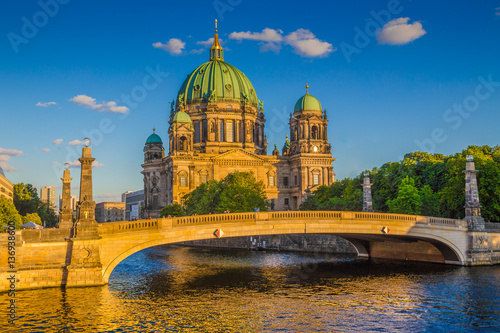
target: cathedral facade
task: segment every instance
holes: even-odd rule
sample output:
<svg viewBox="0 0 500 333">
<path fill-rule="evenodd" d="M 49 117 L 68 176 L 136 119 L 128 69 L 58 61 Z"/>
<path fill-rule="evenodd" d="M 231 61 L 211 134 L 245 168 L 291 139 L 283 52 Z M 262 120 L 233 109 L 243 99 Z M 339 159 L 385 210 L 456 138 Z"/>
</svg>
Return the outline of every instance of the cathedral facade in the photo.
<svg viewBox="0 0 500 333">
<path fill-rule="evenodd" d="M 168 135 L 168 143 L 164 144 L 155 131 L 148 137 L 144 149 L 144 161 L 143 165 L 145 217 L 158 217 L 162 207 L 183 202 L 183 197 L 201 184 L 210 180 L 221 180 L 229 173 L 237 171 L 252 171 L 257 181 L 263 181 L 272 210 L 297 210 L 306 197 L 320 185 L 331 185 L 334 181 L 331 147 L 327 137 L 327 116 L 319 101 L 309 93 L 306 85 L 306 94 L 297 101 L 289 120 L 290 132 L 280 153 L 275 145 L 272 155 L 267 155 L 267 142 L 264 130 L 265 120 L 263 102 L 259 100 L 251 82 L 241 71 L 224 61 L 224 51 L 219 43 L 216 29 L 213 45 L 210 49 L 210 60 L 196 68 L 186 79 L 179 90 L 177 98 L 171 105 Z"/>
</svg>

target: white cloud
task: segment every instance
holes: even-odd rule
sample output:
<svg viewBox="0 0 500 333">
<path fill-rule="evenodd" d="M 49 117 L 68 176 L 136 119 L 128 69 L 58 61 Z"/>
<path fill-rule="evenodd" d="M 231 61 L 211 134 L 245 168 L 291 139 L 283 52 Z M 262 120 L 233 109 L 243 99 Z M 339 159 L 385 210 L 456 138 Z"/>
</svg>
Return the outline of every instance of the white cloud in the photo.
<svg viewBox="0 0 500 333">
<path fill-rule="evenodd" d="M 53 141 L 54 146 L 55 145 L 58 145 L 62 143 L 63 141 L 63 139 L 57 139 Z"/>
<path fill-rule="evenodd" d="M 54 102 L 49 102 L 41 103 L 43 102 L 38 102 L 36 105 L 36 106 L 41 107 L 47 107 L 52 105 L 56 105 L 58 103 Z"/>
<path fill-rule="evenodd" d="M 14 156 L 18 156 L 22 154 L 24 152 L 14 149 L 8 149 L 0 148 L 0 154 L 3 155 Z"/>
<path fill-rule="evenodd" d="M 153 47 L 162 49 L 172 55 L 180 55 L 185 47 L 186 43 L 181 40 L 177 38 L 172 38 L 165 44 L 164 44 L 160 42 L 152 43 Z"/>
<path fill-rule="evenodd" d="M 79 168 L 81 167 L 81 163 L 77 160 L 75 160 L 71 162 L 68 162 L 70 168 Z M 97 161 L 94 161 L 92 165 L 93 168 L 102 167 L 104 166 L 104 164 Z"/>
<path fill-rule="evenodd" d="M 266 28 L 259 32 L 249 32 L 251 31 L 243 32 L 234 32 L 229 35 L 230 39 L 240 40 L 240 41 L 244 39 L 268 42 L 280 42 L 284 39 L 282 35 L 283 31 L 279 29 L 275 30 L 276 29 Z"/>
<path fill-rule="evenodd" d="M 500 7 L 498 7 L 494 10 L 496 10 L 495 14 L 496 16 L 500 16 Z"/>
<path fill-rule="evenodd" d="M 18 156 L 22 154 L 24 152 L 14 149 L 8 149 L 0 148 L 0 167 L 6 172 L 10 172 L 18 170 L 12 166 L 7 163 L 10 161 L 11 156 Z"/>
<path fill-rule="evenodd" d="M 410 17 L 401 18 L 393 19 L 383 26 L 382 29 L 377 32 L 377 39 L 380 44 L 399 45 L 403 45 L 411 42 L 421 37 L 426 34 L 426 31 L 422 28 L 422 24 L 419 22 L 415 22 L 411 24 L 408 24 Z"/>
<path fill-rule="evenodd" d="M 42 148 L 41 150 L 45 152 L 50 152 L 50 149 L 48 148 Z"/>
<path fill-rule="evenodd" d="M 82 145 L 83 143 L 83 142 L 77 139 L 74 140 L 69 142 L 68 141 L 67 145 L 75 145 L 73 146 Z"/>
<path fill-rule="evenodd" d="M 17 169 L 10 165 L 8 163 L 11 157 L 12 156 L 4 155 L 0 155 L 0 166 L 4 172 L 10 172 L 17 171 Z"/>
<path fill-rule="evenodd" d="M 290 45 L 294 48 L 294 52 L 304 57 L 320 57 L 325 56 L 332 52 L 336 51 L 330 43 L 319 40 L 312 32 L 306 29 L 298 29 L 285 37 L 286 43 Z"/>
<path fill-rule="evenodd" d="M 101 103 L 96 103 L 96 99 L 86 95 L 78 95 L 70 99 L 70 101 L 76 104 L 81 105 L 88 107 L 93 110 L 100 112 L 106 112 L 119 113 L 124 114 L 129 110 L 126 106 L 119 106 L 113 101 L 106 102 L 104 101 Z"/>
<path fill-rule="evenodd" d="M 290 45 L 295 53 L 296 53 L 303 57 L 321 57 L 337 50 L 330 43 L 320 40 L 310 31 L 306 29 L 299 29 L 283 37 L 283 30 L 266 28 L 261 32 L 234 32 L 229 35 L 229 38 L 241 41 L 244 40 L 251 40 L 260 41 L 260 51 L 263 52 L 271 51 L 277 53 L 281 50 L 283 44 Z"/>
</svg>

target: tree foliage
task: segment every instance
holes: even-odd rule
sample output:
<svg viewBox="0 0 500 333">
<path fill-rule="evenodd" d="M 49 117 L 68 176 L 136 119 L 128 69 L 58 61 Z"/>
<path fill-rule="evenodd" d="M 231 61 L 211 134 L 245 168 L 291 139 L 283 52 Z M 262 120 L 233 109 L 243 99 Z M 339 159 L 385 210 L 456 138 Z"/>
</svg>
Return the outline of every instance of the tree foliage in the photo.
<svg viewBox="0 0 500 333">
<path fill-rule="evenodd" d="M 22 216 L 22 224 L 29 223 L 27 222 L 32 222 L 37 224 L 39 225 L 43 225 L 43 223 L 40 217 L 37 213 L 29 213 L 24 216 Z"/>
<path fill-rule="evenodd" d="M 15 227 L 18 228 L 21 224 L 22 219 L 15 207 L 13 203 L 8 199 L 2 196 L 0 196 L 0 226 L 2 229 L 1 231 L 3 232 L 3 226 L 7 226 L 11 220 L 15 222 Z"/>
<path fill-rule="evenodd" d="M 470 146 L 466 149 L 453 155 L 431 154 L 424 152 L 413 152 L 405 155 L 403 160 L 399 162 L 389 162 L 371 171 L 373 206 L 374 210 L 380 212 L 410 211 L 413 215 L 417 213 L 427 216 L 458 218 L 464 218 L 465 192 L 465 177 L 464 173 L 467 155 L 473 155 L 478 178 L 479 196 L 482 207 L 482 216 L 488 221 L 500 221 L 500 147 L 478 146 Z M 362 206 L 362 175 L 338 181 L 330 186 L 319 187 L 301 206 L 301 210 L 349 210 L 360 211 Z M 405 208 L 403 200 L 397 197 L 408 196 L 413 201 Z M 408 183 L 407 178 L 413 180 L 412 186 Z M 420 208 L 417 202 L 419 196 Z"/>
<path fill-rule="evenodd" d="M 163 207 L 161 211 L 160 212 L 160 216 L 163 217 L 177 217 L 184 216 L 184 210 L 182 205 L 176 203 L 172 205 Z"/>
<path fill-rule="evenodd" d="M 35 214 L 40 218 L 40 223 L 34 222 L 43 225 L 44 221 L 46 227 L 54 227 L 57 225 L 58 219 L 53 207 L 51 207 L 46 203 L 41 201 L 35 188 L 30 184 L 19 183 L 14 185 L 14 205 L 20 215 L 26 216 L 29 214 Z"/>
<path fill-rule="evenodd" d="M 228 174 L 222 181 L 212 180 L 202 184 L 185 196 L 183 205 L 176 204 L 164 207 L 161 212 L 161 216 L 175 216 L 211 214 L 220 214 L 228 211 L 232 213 L 241 212 L 251 212 L 258 208 L 262 211 L 267 211 L 270 205 L 266 198 L 265 187 L 264 183 L 255 179 L 252 172 L 236 172 Z"/>
<path fill-rule="evenodd" d="M 420 214 L 422 202 L 421 201 L 421 197 L 419 191 L 415 186 L 415 182 L 413 178 L 407 176 L 403 179 L 402 183 L 398 187 L 398 194 L 396 198 L 388 201 L 389 212 L 393 213 L 404 214 L 412 214 L 416 215 Z"/>
</svg>

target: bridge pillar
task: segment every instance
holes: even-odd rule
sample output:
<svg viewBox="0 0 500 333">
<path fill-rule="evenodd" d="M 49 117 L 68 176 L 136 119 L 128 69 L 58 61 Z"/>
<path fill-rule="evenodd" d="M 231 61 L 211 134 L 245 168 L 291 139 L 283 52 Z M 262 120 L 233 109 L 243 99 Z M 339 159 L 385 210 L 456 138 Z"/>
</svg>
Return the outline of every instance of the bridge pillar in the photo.
<svg viewBox="0 0 500 333">
<path fill-rule="evenodd" d="M 484 231 L 485 229 L 484 219 L 481 216 L 481 207 L 479 199 L 476 173 L 478 172 L 475 168 L 472 154 L 467 156 L 466 170 L 462 171 L 465 173 L 465 196 L 466 194 L 465 203 L 465 219 L 468 224 L 468 229 L 472 231 Z"/>
<path fill-rule="evenodd" d="M 362 211 L 365 212 L 373 212 L 372 199 L 371 186 L 369 174 L 368 172 L 365 172 L 362 187 L 363 185 L 363 207 Z"/>
<path fill-rule="evenodd" d="M 71 229 L 73 226 L 73 209 L 71 205 L 71 182 L 72 178 L 70 176 L 70 169 L 65 169 L 63 175 L 61 179 L 63 183 L 62 192 L 62 197 L 59 218 L 58 228 L 67 229 Z"/>
<path fill-rule="evenodd" d="M 92 164 L 95 159 L 91 155 L 90 141 L 87 137 L 84 141 L 85 146 L 82 150 L 82 156 L 79 160 L 81 164 L 80 196 L 77 206 L 77 220 L 74 227 L 73 233 L 73 237 L 84 238 L 98 238 L 97 223 L 95 219 L 95 208 L 96 204 L 93 200 L 92 179 Z"/>
</svg>

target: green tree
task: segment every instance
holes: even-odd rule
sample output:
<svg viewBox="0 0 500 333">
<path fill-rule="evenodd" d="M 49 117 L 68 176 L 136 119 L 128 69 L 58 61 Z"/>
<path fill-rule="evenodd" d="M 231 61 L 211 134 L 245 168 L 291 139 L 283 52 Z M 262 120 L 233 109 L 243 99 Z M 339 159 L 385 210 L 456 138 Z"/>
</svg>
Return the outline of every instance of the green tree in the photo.
<svg viewBox="0 0 500 333">
<path fill-rule="evenodd" d="M 18 228 L 21 224 L 22 219 L 12 202 L 6 198 L 2 196 L 0 196 L 0 223 L 3 233 L 3 226 L 7 226 L 10 221 L 14 221 L 15 223 L 15 227 Z"/>
<path fill-rule="evenodd" d="M 421 205 L 421 209 L 420 214 L 426 216 L 440 216 L 439 209 L 439 199 L 438 194 L 434 193 L 429 185 L 425 185 L 420 191 Z"/>
<path fill-rule="evenodd" d="M 257 208 L 261 211 L 268 211 L 270 205 L 266 198 L 265 187 L 264 182 L 256 180 L 252 172 L 237 172 L 228 174 L 221 182 L 216 211 L 216 213 L 222 213 L 227 210 L 233 213 L 240 212 L 250 212 Z"/>
<path fill-rule="evenodd" d="M 257 208 L 263 211 L 267 211 L 270 205 L 266 198 L 265 187 L 264 182 L 256 180 L 251 172 L 235 172 L 227 175 L 223 180 L 219 181 L 212 180 L 201 185 L 184 197 L 184 208 L 187 215 L 200 214 L 223 213 L 228 210 L 232 213 L 239 212 L 250 212 Z"/>
<path fill-rule="evenodd" d="M 45 227 L 54 227 L 58 224 L 58 219 L 53 207 L 51 207 L 46 203 L 41 201 L 37 194 L 37 190 L 30 184 L 19 183 L 14 185 L 14 204 L 20 215 L 26 216 L 28 214 L 37 214 L 41 220 L 41 224 L 45 223 Z"/>
<path fill-rule="evenodd" d="M 416 215 L 420 214 L 421 208 L 421 200 L 420 195 L 418 190 L 415 186 L 415 182 L 413 178 L 407 176 L 403 179 L 402 183 L 398 187 L 398 194 L 396 198 L 388 201 L 389 211 L 392 213 L 407 214 L 411 214 Z"/>
<path fill-rule="evenodd" d="M 19 183 L 14 185 L 14 204 L 16 208 L 21 215 L 25 215 L 29 213 L 33 213 L 37 212 L 39 205 L 41 202 L 38 196 L 37 190 L 30 184 Z"/>
<path fill-rule="evenodd" d="M 194 190 L 184 197 L 185 201 L 184 204 L 184 208 L 187 215 L 191 215 L 196 214 L 201 215 L 214 213 L 219 201 L 219 197 L 221 189 L 221 182 L 215 180 L 211 180 L 204 183 L 199 186 Z"/>
<path fill-rule="evenodd" d="M 22 218 L 22 224 L 29 223 L 27 222 L 32 222 L 41 225 L 43 225 L 43 223 L 41 219 L 37 213 L 29 213 L 24 216 L 20 217 Z"/>
<path fill-rule="evenodd" d="M 172 205 L 163 207 L 160 213 L 161 218 L 162 217 L 166 217 L 170 216 L 173 217 L 177 217 L 184 216 L 185 214 L 184 210 L 182 205 L 176 203 Z"/>
</svg>

